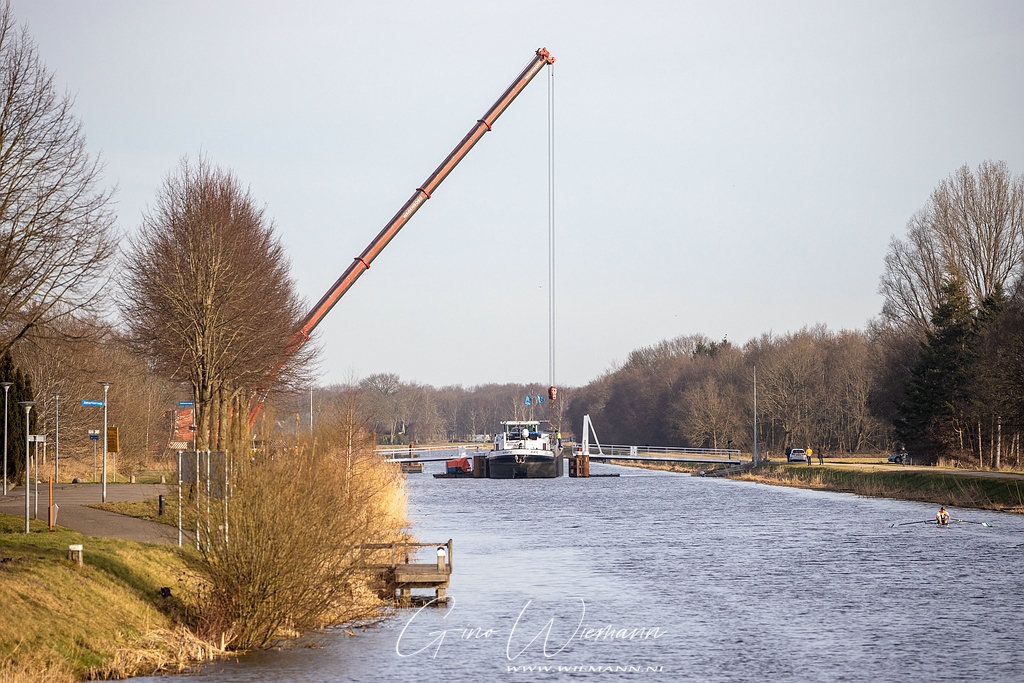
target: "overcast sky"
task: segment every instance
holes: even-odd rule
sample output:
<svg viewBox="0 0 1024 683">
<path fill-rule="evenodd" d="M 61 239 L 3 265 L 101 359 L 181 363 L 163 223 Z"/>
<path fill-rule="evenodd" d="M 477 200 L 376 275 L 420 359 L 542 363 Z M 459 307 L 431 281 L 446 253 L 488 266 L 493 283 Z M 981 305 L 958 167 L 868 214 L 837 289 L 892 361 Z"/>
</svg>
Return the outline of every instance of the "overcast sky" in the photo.
<svg viewBox="0 0 1024 683">
<path fill-rule="evenodd" d="M 116 186 L 120 228 L 134 230 L 165 176 L 188 154 L 232 168 L 272 216 L 292 260 L 298 290 L 311 304 L 319 298 L 543 45 L 556 57 L 557 383 L 576 386 L 594 378 L 636 348 L 683 334 L 701 333 L 741 343 L 764 332 L 782 333 L 822 322 L 834 328 L 862 328 L 882 307 L 877 287 L 888 242 L 924 204 L 934 186 L 960 166 L 997 158 L 1024 173 L 1024 2 L 478 2 L 102 2 L 14 0 L 15 15 L 27 24 L 59 86 L 74 94 L 90 147 L 106 161 L 106 181 Z M 547 380 L 547 75 L 533 82 L 319 327 L 323 384 L 381 371 L 433 385 Z"/>
</svg>

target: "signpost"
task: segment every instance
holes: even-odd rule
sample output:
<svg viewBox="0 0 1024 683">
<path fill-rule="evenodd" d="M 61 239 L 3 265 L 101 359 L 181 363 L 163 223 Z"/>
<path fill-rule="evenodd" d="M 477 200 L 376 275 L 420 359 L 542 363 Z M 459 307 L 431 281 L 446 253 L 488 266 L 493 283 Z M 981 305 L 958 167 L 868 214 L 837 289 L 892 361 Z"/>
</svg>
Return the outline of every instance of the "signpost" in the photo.
<svg viewBox="0 0 1024 683">
<path fill-rule="evenodd" d="M 113 481 L 115 484 L 117 480 L 116 467 L 116 454 L 120 453 L 119 440 L 119 434 L 118 427 L 114 426 L 107 428 L 106 451 L 108 453 L 113 454 L 112 463 L 112 475 Z"/>
<path fill-rule="evenodd" d="M 35 474 L 34 491 L 33 519 L 38 519 L 38 513 L 39 491 L 38 493 L 39 479 L 38 444 L 46 442 L 46 435 L 33 435 L 29 434 L 27 438 L 29 442 L 35 443 L 33 458 L 33 469 Z M 26 495 L 28 495 L 28 468 L 26 462 Z"/>
<path fill-rule="evenodd" d="M 93 483 L 96 483 L 97 467 L 97 453 L 96 448 L 99 441 L 100 434 L 100 430 L 96 429 L 88 429 L 89 439 L 93 442 L 94 450 L 94 466 Z"/>
</svg>

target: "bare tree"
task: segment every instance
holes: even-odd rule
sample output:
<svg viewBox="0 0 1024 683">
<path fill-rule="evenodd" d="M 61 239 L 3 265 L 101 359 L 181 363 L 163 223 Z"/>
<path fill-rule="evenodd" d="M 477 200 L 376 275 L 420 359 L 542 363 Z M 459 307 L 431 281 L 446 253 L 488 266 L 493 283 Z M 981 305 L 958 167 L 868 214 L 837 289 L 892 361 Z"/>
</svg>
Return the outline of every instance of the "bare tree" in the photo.
<svg viewBox="0 0 1024 683">
<path fill-rule="evenodd" d="M 694 447 L 702 447 L 706 445 L 712 448 L 724 447 L 727 440 L 734 436 L 740 421 L 741 412 L 732 386 L 721 384 L 714 376 L 709 374 L 687 388 L 670 408 L 669 418 L 676 427 L 676 433 L 683 437 Z"/>
<path fill-rule="evenodd" d="M 8 2 L 0 6 L 0 285 L 0 352 L 58 318 L 74 315 L 83 308 L 95 305 L 105 280 L 105 266 L 115 250 L 112 228 L 114 219 L 110 206 L 111 191 L 99 189 L 100 162 L 87 153 L 80 124 L 72 113 L 73 99 L 67 95 L 59 96 L 27 30 L 17 27 Z"/>
<path fill-rule="evenodd" d="M 891 240 L 879 291 L 886 297 L 882 315 L 891 322 L 912 326 L 921 333 L 930 328 L 932 314 L 939 302 L 941 287 L 954 275 L 965 283 L 973 306 L 977 307 L 998 289 L 1013 291 L 1024 272 L 1024 175 L 1013 176 L 1005 162 L 984 161 L 974 173 L 966 164 L 937 186 L 927 205 L 910 220 L 907 238 Z"/>
<path fill-rule="evenodd" d="M 197 447 L 221 448 L 243 435 L 248 404 L 254 391 L 265 387 L 270 375 L 278 387 L 308 384 L 302 373 L 314 350 L 307 344 L 298 352 L 292 340 L 304 310 L 290 278 L 289 263 L 268 219 L 232 173 L 218 168 L 201 158 L 195 165 L 183 160 L 177 172 L 168 176 L 151 213 L 145 216 L 138 234 L 132 239 L 125 259 L 121 310 L 131 338 L 168 377 L 191 382 L 197 407 Z"/>
</svg>

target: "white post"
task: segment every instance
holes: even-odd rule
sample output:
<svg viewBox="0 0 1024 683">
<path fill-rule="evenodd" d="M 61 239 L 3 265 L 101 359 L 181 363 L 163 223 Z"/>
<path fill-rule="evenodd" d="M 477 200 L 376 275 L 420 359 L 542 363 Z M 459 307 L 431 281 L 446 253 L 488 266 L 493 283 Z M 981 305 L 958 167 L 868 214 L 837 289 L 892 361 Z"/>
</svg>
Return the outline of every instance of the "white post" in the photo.
<svg viewBox="0 0 1024 683">
<path fill-rule="evenodd" d="M 759 459 L 757 445 L 757 403 L 756 380 L 756 366 L 753 367 L 753 410 L 754 414 L 753 435 L 753 443 L 752 460 L 754 465 L 759 464 Z"/>
<path fill-rule="evenodd" d="M 8 477 L 7 473 L 8 465 L 8 396 L 10 387 L 14 383 L 10 382 L 1 382 L 0 386 L 3 386 L 5 399 L 4 404 L 4 445 L 3 468 L 3 495 L 7 497 L 8 491 Z"/>
<path fill-rule="evenodd" d="M 29 401 L 22 401 L 18 403 L 25 408 L 25 441 L 26 445 L 25 450 L 25 534 L 30 533 L 30 506 L 29 495 L 30 491 L 29 484 L 29 467 L 30 463 L 29 434 L 30 411 L 35 402 Z"/>
<path fill-rule="evenodd" d="M 100 435 L 100 439 L 104 446 L 102 461 L 101 488 L 101 502 L 106 502 L 107 494 L 107 431 L 108 427 L 107 420 L 108 416 L 107 411 L 108 390 L 111 382 L 101 381 L 99 383 L 103 388 L 104 393 L 103 404 L 103 429 Z"/>
<path fill-rule="evenodd" d="M 590 455 L 590 414 L 583 416 L 583 442 L 579 445 L 583 445 L 583 455 L 588 456 Z"/>
<path fill-rule="evenodd" d="M 228 451 L 223 451 L 222 456 L 223 482 L 222 494 L 223 500 L 223 536 L 225 551 L 228 547 L 229 530 L 228 515 L 228 487 L 229 483 L 228 476 Z"/>
<path fill-rule="evenodd" d="M 211 461 L 212 451 L 206 450 L 206 550 L 210 551 L 210 536 L 211 532 L 210 521 L 210 508 L 211 486 Z"/>
<path fill-rule="evenodd" d="M 182 463 L 182 451 L 178 449 L 177 456 L 178 501 L 178 518 L 177 522 L 178 528 L 178 546 L 182 547 Z"/>
<path fill-rule="evenodd" d="M 59 397 L 62 395 L 58 392 L 54 392 L 53 395 L 55 399 L 55 469 L 54 482 L 59 483 Z"/>
<path fill-rule="evenodd" d="M 34 485 L 34 495 L 33 518 L 38 519 L 38 511 L 39 493 L 38 489 L 39 483 L 39 470 L 38 447 L 38 440 L 35 440 L 33 459 L 33 466 L 35 478 Z"/>
<path fill-rule="evenodd" d="M 194 487 L 194 493 L 196 501 L 196 551 L 200 550 L 200 540 L 201 536 L 200 531 L 201 506 L 200 499 L 200 453 L 196 450 L 192 450 L 196 461 L 196 475 Z"/>
</svg>

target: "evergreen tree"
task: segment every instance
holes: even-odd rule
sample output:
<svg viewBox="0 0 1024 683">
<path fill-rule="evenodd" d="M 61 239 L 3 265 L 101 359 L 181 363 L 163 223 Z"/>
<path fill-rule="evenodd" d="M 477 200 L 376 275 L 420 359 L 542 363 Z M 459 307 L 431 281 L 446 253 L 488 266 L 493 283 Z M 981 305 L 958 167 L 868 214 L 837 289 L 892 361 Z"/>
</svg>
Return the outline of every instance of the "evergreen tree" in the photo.
<svg viewBox="0 0 1024 683">
<path fill-rule="evenodd" d="M 975 355 L 973 347 L 977 336 L 977 325 L 965 286 L 959 278 L 953 277 L 942 288 L 940 301 L 932 314 L 933 327 L 920 347 L 917 362 L 912 370 L 904 401 L 899 407 L 894 426 L 898 437 L 914 457 L 934 462 L 942 453 L 961 448 L 969 403 L 968 382 Z"/>
<path fill-rule="evenodd" d="M 26 435 L 24 408 L 19 405 L 19 401 L 33 401 L 33 394 L 31 376 L 24 373 L 14 365 L 10 352 L 6 351 L 0 358 L 0 381 L 12 382 L 7 398 L 8 414 L 8 458 L 8 482 L 14 482 L 21 478 L 24 471 Z M 36 433 L 37 425 L 37 411 L 33 406 L 29 426 L 29 433 Z"/>
<path fill-rule="evenodd" d="M 985 431 L 989 432 L 996 420 L 1011 417 L 1015 407 L 1011 398 L 1014 393 L 1010 380 L 1013 373 L 1011 365 L 1013 315 L 1008 300 L 1000 286 L 983 301 L 977 315 L 977 341 L 975 345 L 975 362 L 970 378 L 970 389 L 973 412 Z"/>
</svg>

